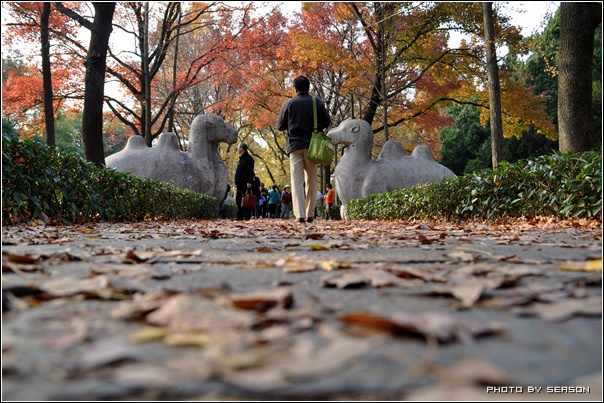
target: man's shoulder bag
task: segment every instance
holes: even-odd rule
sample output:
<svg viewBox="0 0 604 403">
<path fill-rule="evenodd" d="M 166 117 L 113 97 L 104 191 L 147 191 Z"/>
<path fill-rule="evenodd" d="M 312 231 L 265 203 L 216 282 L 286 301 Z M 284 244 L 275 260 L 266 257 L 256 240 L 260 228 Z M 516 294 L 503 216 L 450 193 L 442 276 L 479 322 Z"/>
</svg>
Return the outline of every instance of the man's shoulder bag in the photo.
<svg viewBox="0 0 604 403">
<path fill-rule="evenodd" d="M 310 161 L 317 164 L 326 165 L 331 164 L 335 154 L 333 145 L 330 138 L 322 131 L 317 130 L 317 114 L 316 97 L 313 95 L 313 109 L 314 127 L 308 152 L 308 157 Z"/>
</svg>

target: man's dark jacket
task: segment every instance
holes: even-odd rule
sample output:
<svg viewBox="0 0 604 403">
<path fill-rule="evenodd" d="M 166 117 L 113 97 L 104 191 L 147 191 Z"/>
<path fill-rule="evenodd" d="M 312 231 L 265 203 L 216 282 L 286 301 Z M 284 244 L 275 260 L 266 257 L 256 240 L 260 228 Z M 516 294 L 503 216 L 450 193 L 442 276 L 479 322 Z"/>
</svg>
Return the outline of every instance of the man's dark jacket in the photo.
<svg viewBox="0 0 604 403">
<path fill-rule="evenodd" d="M 308 92 L 300 91 L 295 96 L 284 103 L 281 108 L 277 123 L 277 130 L 287 130 L 287 137 L 286 152 L 289 156 L 291 152 L 309 147 L 314 124 L 313 117 L 313 110 L 312 97 Z M 322 100 L 317 97 L 317 127 L 320 132 L 331 124 L 331 119 Z"/>
<path fill-rule="evenodd" d="M 235 174 L 235 184 L 237 185 L 238 191 L 243 191 L 247 188 L 247 183 L 252 183 L 254 176 L 254 167 L 255 163 L 253 157 L 246 151 L 240 155 L 239 160 Z"/>
</svg>

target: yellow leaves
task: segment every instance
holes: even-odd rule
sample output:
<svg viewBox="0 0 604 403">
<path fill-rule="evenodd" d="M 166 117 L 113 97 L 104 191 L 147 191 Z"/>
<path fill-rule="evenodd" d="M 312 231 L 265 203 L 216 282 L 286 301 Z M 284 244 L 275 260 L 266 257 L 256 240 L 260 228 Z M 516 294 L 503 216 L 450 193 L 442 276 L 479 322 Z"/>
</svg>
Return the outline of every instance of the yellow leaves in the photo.
<svg viewBox="0 0 604 403">
<path fill-rule="evenodd" d="M 562 264 L 557 267 L 559 270 L 576 271 L 594 272 L 598 271 L 602 271 L 602 259 L 598 259 L 594 260 L 590 260 L 583 262 L 579 262 L 567 261 L 566 263 Z"/>
<path fill-rule="evenodd" d="M 169 328 L 150 326 L 146 326 L 141 329 L 131 334 L 129 338 L 132 343 L 146 343 L 156 341 L 162 341 L 165 345 L 177 347 L 202 346 L 206 346 L 212 340 L 209 336 L 205 334 L 197 332 L 170 332 Z"/>
<path fill-rule="evenodd" d="M 320 262 L 319 266 L 322 270 L 327 271 L 331 271 L 339 269 L 347 269 L 352 267 L 352 264 L 347 262 L 339 262 L 334 260 L 330 260 L 328 261 L 324 261 Z"/>
<path fill-rule="evenodd" d="M 166 345 L 171 346 L 181 347 L 194 346 L 205 346 L 210 343 L 211 339 L 208 335 L 203 334 L 195 332 L 185 332 L 181 333 L 170 333 L 165 336 L 163 340 Z"/>
<path fill-rule="evenodd" d="M 280 259 L 274 263 L 275 265 L 282 268 L 284 273 L 296 273 L 313 271 L 319 269 L 326 271 L 328 271 L 351 268 L 353 265 L 347 262 L 342 262 L 331 259 L 329 260 L 316 260 L 305 258 L 301 256 L 293 255 L 285 259 Z M 330 248 L 321 246 L 318 250 L 326 250 Z"/>
<path fill-rule="evenodd" d="M 163 339 L 169 331 L 165 328 L 161 327 L 150 326 L 146 326 L 141 329 L 130 335 L 130 340 L 134 343 L 143 343 L 150 342 Z"/>
</svg>

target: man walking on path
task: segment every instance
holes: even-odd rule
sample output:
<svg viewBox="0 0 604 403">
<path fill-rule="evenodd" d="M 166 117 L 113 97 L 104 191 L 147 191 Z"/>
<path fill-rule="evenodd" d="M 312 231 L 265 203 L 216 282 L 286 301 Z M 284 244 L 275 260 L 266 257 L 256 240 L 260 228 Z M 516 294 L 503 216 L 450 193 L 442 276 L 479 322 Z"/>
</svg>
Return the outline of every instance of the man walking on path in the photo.
<svg viewBox="0 0 604 403">
<path fill-rule="evenodd" d="M 248 209 L 242 207 L 242 201 L 243 195 L 247 192 L 248 188 L 252 188 L 252 184 L 254 176 L 255 162 L 252 156 L 248 152 L 248 146 L 244 143 L 240 143 L 238 147 L 239 160 L 235 175 L 236 193 L 236 203 L 238 207 L 237 220 L 249 220 L 253 213 Z"/>
<path fill-rule="evenodd" d="M 317 165 L 308 159 L 308 150 L 313 130 L 313 104 L 312 97 L 309 93 L 310 85 L 309 79 L 304 76 L 298 76 L 294 81 L 294 87 L 297 95 L 283 103 L 277 122 L 277 129 L 287 131 L 287 138 L 286 151 L 290 160 L 290 172 L 292 187 L 292 201 L 294 213 L 299 222 L 313 222 L 318 187 L 317 178 Z M 330 115 L 321 99 L 316 98 L 317 108 L 317 129 L 321 131 L 328 127 L 331 123 Z"/>
</svg>

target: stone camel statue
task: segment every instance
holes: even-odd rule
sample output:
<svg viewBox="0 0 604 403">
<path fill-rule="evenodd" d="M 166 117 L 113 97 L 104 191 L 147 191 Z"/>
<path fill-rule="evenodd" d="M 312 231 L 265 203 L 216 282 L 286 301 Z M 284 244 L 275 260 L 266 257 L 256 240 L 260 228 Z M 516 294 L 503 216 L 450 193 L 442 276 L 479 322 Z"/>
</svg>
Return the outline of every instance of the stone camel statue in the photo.
<svg viewBox="0 0 604 403">
<path fill-rule="evenodd" d="M 441 180 L 455 175 L 451 170 L 435 161 L 429 148 L 424 145 L 417 145 L 410 157 L 406 155 L 399 141 L 390 140 L 385 143 L 378 158 L 374 160 L 370 157 L 373 144 L 373 131 L 368 122 L 360 119 L 350 119 L 344 121 L 338 126 L 330 130 L 327 135 L 335 145 L 340 144 L 347 146 L 345 153 L 335 168 L 334 172 L 336 191 L 341 201 L 341 218 L 346 219 L 347 202 L 352 199 L 362 198 L 372 194 L 383 193 L 398 189 Z"/>
<path fill-rule="evenodd" d="M 144 138 L 138 135 L 130 137 L 124 149 L 106 158 L 106 166 L 122 172 L 129 172 L 137 176 L 171 183 L 177 186 L 215 197 L 219 202 L 224 197 L 228 182 L 228 171 L 218 152 L 218 144 L 224 142 L 230 145 L 237 141 L 237 131 L 219 116 L 201 114 L 195 117 L 190 129 L 189 140 L 189 152 L 181 152 L 176 134 L 169 132 L 160 134 L 157 145 L 147 148 Z"/>
</svg>

